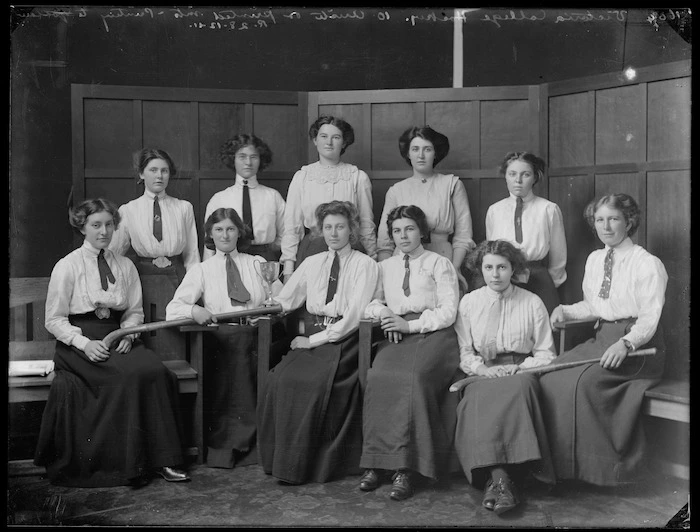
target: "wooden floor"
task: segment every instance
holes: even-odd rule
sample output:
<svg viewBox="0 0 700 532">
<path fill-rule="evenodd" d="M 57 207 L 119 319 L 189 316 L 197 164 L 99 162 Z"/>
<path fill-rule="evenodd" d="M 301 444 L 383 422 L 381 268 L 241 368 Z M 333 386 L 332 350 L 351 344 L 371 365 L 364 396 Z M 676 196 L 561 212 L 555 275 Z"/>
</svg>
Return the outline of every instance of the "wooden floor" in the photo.
<svg viewBox="0 0 700 532">
<path fill-rule="evenodd" d="M 29 460 L 8 463 L 8 524 L 21 525 L 37 524 L 54 525 L 211 527 L 399 527 L 613 528 L 689 528 L 689 520 L 682 526 L 681 519 L 673 519 L 689 502 L 689 481 L 658 475 L 649 482 L 611 489 L 570 482 L 551 488 L 530 480 L 521 486 L 523 502 L 517 509 L 500 517 L 480 507 L 481 492 L 470 486 L 462 475 L 455 475 L 444 484 L 419 487 L 413 497 L 403 502 L 392 501 L 388 496 L 389 486 L 382 486 L 376 492 L 366 493 L 357 490 L 358 477 L 349 477 L 325 484 L 283 485 L 265 474 L 257 464 L 228 470 L 191 465 L 192 482 L 175 484 L 158 479 L 138 490 L 127 487 L 88 489 L 51 486 L 43 476 L 43 471 L 33 466 Z"/>
</svg>

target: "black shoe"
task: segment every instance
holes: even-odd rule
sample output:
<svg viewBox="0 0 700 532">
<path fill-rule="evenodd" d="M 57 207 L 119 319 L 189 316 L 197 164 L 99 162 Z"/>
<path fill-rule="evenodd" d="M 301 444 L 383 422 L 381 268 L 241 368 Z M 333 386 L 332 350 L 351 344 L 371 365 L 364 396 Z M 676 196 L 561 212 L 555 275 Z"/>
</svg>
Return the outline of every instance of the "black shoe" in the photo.
<svg viewBox="0 0 700 532">
<path fill-rule="evenodd" d="M 172 467 L 164 466 L 156 469 L 156 473 L 157 473 L 164 479 L 169 482 L 176 482 L 189 481 L 190 479 L 189 475 L 185 472 L 179 469 Z"/>
<path fill-rule="evenodd" d="M 483 495 L 482 506 L 488 510 L 493 510 L 499 494 L 498 484 L 494 483 L 492 479 L 489 479 L 486 484 Z"/>
<path fill-rule="evenodd" d="M 359 485 L 359 489 L 363 491 L 372 491 L 378 488 L 381 483 L 381 479 L 379 474 L 376 470 L 372 469 L 367 469 L 361 478 Z"/>
<path fill-rule="evenodd" d="M 390 493 L 390 498 L 397 501 L 405 500 L 413 495 L 413 488 L 410 479 L 410 473 L 404 469 L 396 472 L 393 478 L 393 482 L 392 489 Z"/>
<path fill-rule="evenodd" d="M 511 479 L 505 478 L 500 478 L 497 485 L 499 493 L 493 509 L 494 512 L 499 515 L 515 508 L 520 503 L 515 486 Z"/>
<path fill-rule="evenodd" d="M 129 485 L 135 490 L 142 488 L 146 486 L 150 483 L 150 477 L 146 474 L 142 474 L 129 480 Z"/>
</svg>

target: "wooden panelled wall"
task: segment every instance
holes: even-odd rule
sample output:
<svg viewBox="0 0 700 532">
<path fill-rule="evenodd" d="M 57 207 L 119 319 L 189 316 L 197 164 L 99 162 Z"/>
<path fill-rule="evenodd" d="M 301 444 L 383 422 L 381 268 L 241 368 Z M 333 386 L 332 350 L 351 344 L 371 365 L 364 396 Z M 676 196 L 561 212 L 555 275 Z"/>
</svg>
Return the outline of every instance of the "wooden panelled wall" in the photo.
<svg viewBox="0 0 700 532">
<path fill-rule="evenodd" d="M 460 176 L 467 189 L 477 243 L 485 238 L 484 219 L 488 206 L 508 194 L 504 181 L 498 174 L 498 165 L 507 151 L 531 150 L 548 161 L 548 174 L 535 188 L 536 193 L 558 203 L 564 215 L 568 246 L 568 279 L 560 290 L 563 301 L 570 304 L 581 299 L 581 284 L 586 256 L 600 244 L 581 216 L 584 207 L 592 198 L 611 191 L 627 192 L 636 198 L 643 212 L 642 224 L 634 240 L 662 259 L 669 274 L 666 308 L 662 319 L 669 356 L 667 374 L 677 377 L 687 377 L 689 353 L 690 249 L 690 62 L 680 62 L 639 69 L 637 78 L 631 82 L 613 74 L 542 85 L 440 89 L 314 92 L 310 93 L 73 85 L 74 198 L 105 196 L 119 205 L 140 195 L 129 155 L 143 146 L 160 147 L 170 152 L 180 170 L 167 191 L 193 203 L 201 234 L 202 218 L 207 201 L 214 193 L 230 185 L 233 174 L 220 163 L 217 152 L 222 142 L 238 132 L 252 132 L 266 141 L 274 153 L 273 164 L 260 175 L 262 181 L 285 195 L 293 173 L 302 165 L 318 159 L 308 136 L 308 127 L 321 113 L 342 116 L 353 125 L 356 140 L 342 158 L 366 171 L 372 178 L 375 221 L 379 222 L 386 190 L 412 172 L 398 150 L 398 136 L 409 126 L 427 124 L 449 136 L 451 151 L 436 169 Z"/>
</svg>

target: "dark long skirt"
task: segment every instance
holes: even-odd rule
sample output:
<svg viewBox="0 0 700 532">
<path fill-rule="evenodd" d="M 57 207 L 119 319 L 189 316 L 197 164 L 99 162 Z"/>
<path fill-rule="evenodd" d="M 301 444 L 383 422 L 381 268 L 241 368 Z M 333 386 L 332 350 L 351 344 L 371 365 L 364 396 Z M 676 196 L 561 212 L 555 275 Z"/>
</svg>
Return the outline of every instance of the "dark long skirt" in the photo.
<svg viewBox="0 0 700 532">
<path fill-rule="evenodd" d="M 547 483 L 554 483 L 555 479 L 542 410 L 539 404 L 539 383 L 536 375 L 516 374 L 509 376 L 481 380 L 469 384 L 464 390 L 464 395 L 457 408 L 457 425 L 455 439 L 455 447 L 464 472 L 470 483 L 481 488 L 488 477 L 486 468 L 493 466 L 526 464 L 536 478 Z"/>
<path fill-rule="evenodd" d="M 307 230 L 307 232 L 301 241 L 298 248 L 295 268 L 302 263 L 305 258 L 328 250 L 328 246 L 322 235 L 315 236 L 314 233 Z M 366 254 L 366 251 L 362 243 L 358 240 L 350 245 L 354 249 Z"/>
<path fill-rule="evenodd" d="M 549 316 L 552 312 L 560 303 L 558 292 L 550 275 L 545 264 L 546 261 L 539 261 L 537 262 L 531 262 L 527 264 L 530 271 L 529 279 L 527 283 L 517 283 L 518 286 L 527 290 L 538 296 L 544 303 Z"/>
<path fill-rule="evenodd" d="M 270 262 L 279 262 L 281 254 L 281 249 L 277 247 L 272 244 L 262 244 L 258 245 L 252 244 L 245 248 L 240 248 L 239 251 L 252 255 L 257 255 L 261 256 Z"/>
<path fill-rule="evenodd" d="M 177 288 L 184 277 L 185 271 L 182 255 L 168 257 L 172 264 L 164 268 L 159 268 L 152 263 L 153 259 L 136 256 L 132 250 L 126 255 L 133 260 L 139 274 L 141 282 L 143 297 L 144 322 L 149 323 L 165 320 L 167 304 L 171 301 Z M 144 333 L 141 338 L 145 345 L 164 360 L 181 359 L 186 359 L 186 348 L 181 335 L 177 329 L 171 328 Z"/>
<path fill-rule="evenodd" d="M 247 463 L 254 463 L 255 453 L 251 453 L 255 445 L 256 433 L 256 354 L 257 330 L 254 326 L 240 325 L 234 327 L 206 333 L 204 338 L 205 356 L 204 386 L 206 397 L 204 410 L 207 425 L 207 465 L 211 467 L 232 468 L 243 460 Z"/>
<path fill-rule="evenodd" d="M 82 351 L 57 341 L 54 359 L 56 371 L 44 412 L 34 461 L 36 465 L 45 466 L 50 480 L 53 484 L 82 487 L 95 487 L 124 485 L 150 468 L 182 464 L 181 433 L 177 379 L 161 362 L 156 355 L 137 340 L 128 354 L 120 354 L 112 349 L 108 361 L 93 364 Z M 70 317 L 71 323 L 81 328 L 84 335 L 92 339 L 100 339 L 119 326 L 118 316 L 101 321 L 91 314 Z"/>
<path fill-rule="evenodd" d="M 292 350 L 270 371 L 263 401 L 258 407 L 258 442 L 260 459 L 265 472 L 285 482 L 299 484 L 309 481 L 325 482 L 349 473 L 359 473 L 359 461 L 362 443 L 361 398 L 358 376 L 358 336 L 356 332 L 337 343 L 330 343 L 311 349 Z M 305 327 L 308 335 L 318 332 L 319 328 L 311 328 L 310 323 Z"/>
<path fill-rule="evenodd" d="M 449 392 L 449 385 L 455 381 L 459 366 L 459 348 L 454 330 L 452 326 L 432 333 L 407 335 L 397 344 L 385 340 L 377 348 L 377 353 L 368 374 L 363 409 L 363 450 L 360 467 L 393 470 L 408 468 L 434 480 L 447 473 L 452 450 L 456 417 L 457 395 Z"/>
<path fill-rule="evenodd" d="M 627 358 L 620 369 L 608 370 L 595 363 L 549 373 L 540 377 L 544 413 L 557 479 L 576 479 L 599 485 L 613 486 L 634 480 L 642 465 L 646 443 L 640 415 L 644 392 L 660 380 L 664 369 L 665 350 L 662 331 L 658 331 L 647 347 L 654 346 L 658 350 L 656 355 L 636 358 Z M 557 363 L 598 358 L 614 343 L 627 333 L 635 320 L 602 323 L 595 337 L 558 357 Z"/>
</svg>

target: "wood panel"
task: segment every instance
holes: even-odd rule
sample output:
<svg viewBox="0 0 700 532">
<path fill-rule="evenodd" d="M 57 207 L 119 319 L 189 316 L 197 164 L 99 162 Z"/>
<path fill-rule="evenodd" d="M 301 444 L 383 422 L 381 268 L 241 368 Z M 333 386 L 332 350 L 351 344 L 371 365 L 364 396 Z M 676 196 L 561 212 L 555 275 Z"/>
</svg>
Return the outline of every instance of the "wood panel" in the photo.
<svg viewBox="0 0 700 532">
<path fill-rule="evenodd" d="M 131 154 L 134 149 L 132 141 L 134 124 L 133 119 L 133 103 L 128 100 L 114 100 L 96 99 L 84 101 L 84 126 L 85 144 L 84 149 L 85 167 L 94 169 L 115 168 L 128 170 L 131 166 Z"/>
<path fill-rule="evenodd" d="M 221 145 L 230 138 L 241 133 L 245 133 L 245 123 L 244 104 L 234 103 L 219 103 L 201 102 L 199 106 L 199 150 L 200 170 L 224 170 L 229 171 L 220 160 L 219 153 Z"/>
<path fill-rule="evenodd" d="M 602 164 L 632 162 L 645 161 L 646 135 L 646 108 L 644 96 L 644 87 L 640 85 L 635 85 L 602 90 L 596 92 L 596 164 Z"/>
<path fill-rule="evenodd" d="M 549 162 L 550 168 L 590 165 L 594 162 L 594 99 L 591 93 L 584 92 L 570 95 L 556 97 L 549 99 Z"/>
<path fill-rule="evenodd" d="M 690 173 L 686 171 L 676 172 L 650 172 L 647 176 L 647 191 L 650 202 L 646 214 L 648 231 L 646 247 L 648 251 L 661 259 L 668 273 L 666 296 L 667 303 L 662 318 L 662 322 L 667 349 L 666 371 L 668 376 L 685 379 L 689 373 L 690 297 L 691 265 L 690 247 L 691 206 Z"/>
<path fill-rule="evenodd" d="M 143 109 L 143 143 L 144 147 L 160 148 L 166 150 L 173 159 L 178 168 L 189 170 L 196 169 L 196 163 L 194 155 L 195 147 L 192 143 L 190 133 L 193 129 L 191 113 L 190 102 L 162 101 L 144 101 L 142 105 Z"/>
<path fill-rule="evenodd" d="M 530 127 L 537 127 L 530 119 L 528 100 L 505 100 L 503 101 L 487 101 L 481 102 L 481 129 L 480 168 L 498 167 L 507 152 L 520 150 L 536 151 L 536 147 L 531 146 Z"/>
<path fill-rule="evenodd" d="M 253 109 L 253 130 L 255 135 L 264 139 L 273 152 L 273 162 L 265 171 L 296 171 L 299 167 L 298 155 L 301 136 L 296 132 L 298 122 L 297 109 L 294 105 L 280 105 L 254 104 Z"/>
<path fill-rule="evenodd" d="M 649 160 L 665 160 L 690 159 L 690 154 L 691 115 L 690 110 L 691 103 L 690 78 L 683 78 L 650 83 L 648 87 L 648 146 L 647 151 Z"/>
<path fill-rule="evenodd" d="M 404 103 L 372 104 L 372 119 L 371 127 L 372 147 L 372 170 L 390 170 L 407 169 L 407 175 L 411 174 L 411 168 L 401 156 L 398 145 L 398 140 L 401 134 L 409 127 L 423 125 L 414 102 Z"/>
<path fill-rule="evenodd" d="M 480 140 L 479 103 L 474 101 L 459 101 L 455 102 L 426 102 L 426 124 L 448 137 L 450 144 L 450 150 L 446 158 L 440 163 L 440 167 L 459 168 L 479 168 Z"/>
</svg>

